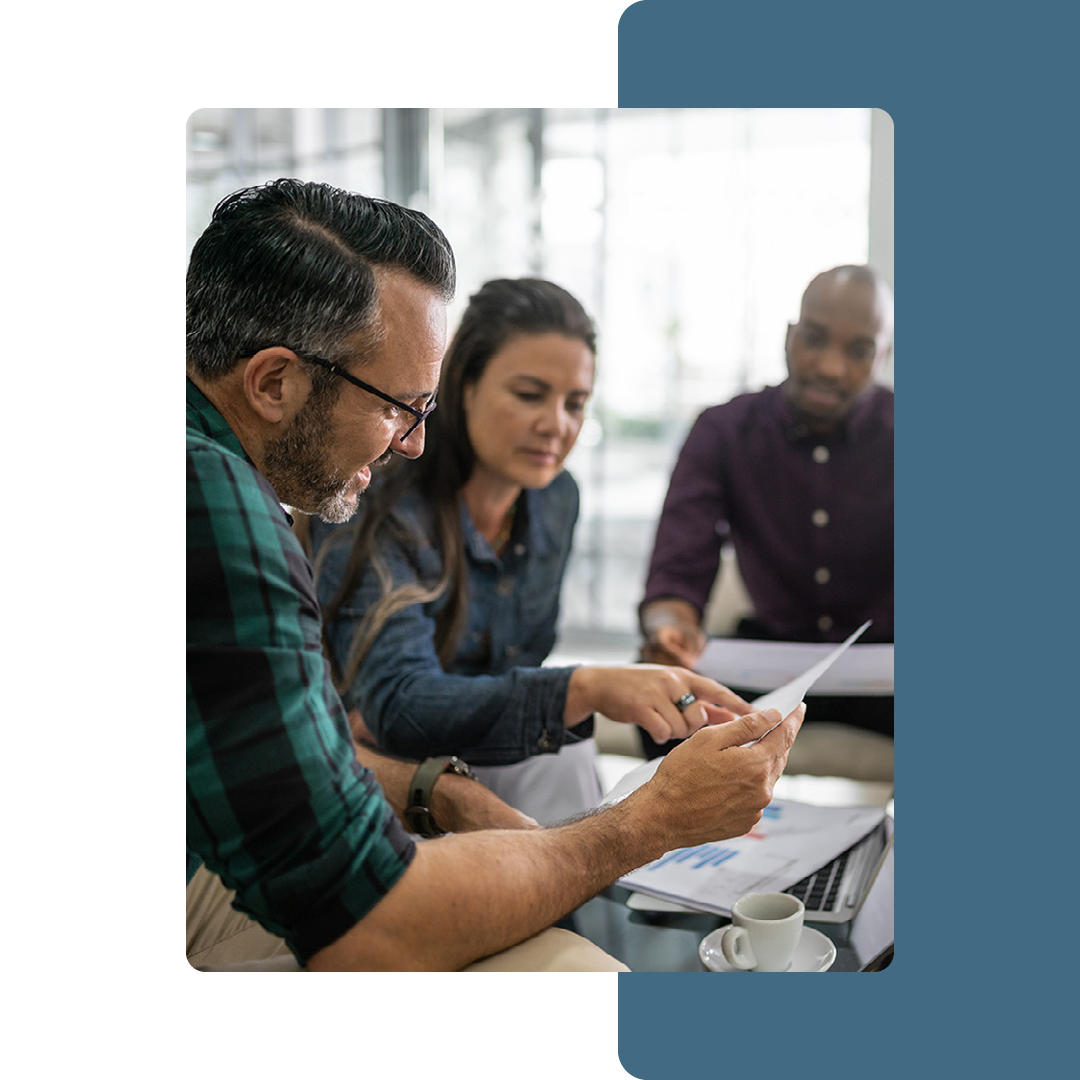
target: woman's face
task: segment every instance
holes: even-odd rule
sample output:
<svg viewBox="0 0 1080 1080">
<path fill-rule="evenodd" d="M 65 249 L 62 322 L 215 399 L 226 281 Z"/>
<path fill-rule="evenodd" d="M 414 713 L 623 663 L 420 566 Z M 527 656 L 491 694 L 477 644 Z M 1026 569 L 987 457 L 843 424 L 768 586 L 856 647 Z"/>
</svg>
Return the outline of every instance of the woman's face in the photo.
<svg viewBox="0 0 1080 1080">
<path fill-rule="evenodd" d="M 548 486 L 558 474 L 581 429 L 586 402 L 592 391 L 595 364 L 593 354 L 582 341 L 557 333 L 516 336 L 491 358 L 480 378 L 464 390 L 463 401 L 469 438 L 476 457 L 476 471 L 523 488 L 539 489 Z"/>
</svg>

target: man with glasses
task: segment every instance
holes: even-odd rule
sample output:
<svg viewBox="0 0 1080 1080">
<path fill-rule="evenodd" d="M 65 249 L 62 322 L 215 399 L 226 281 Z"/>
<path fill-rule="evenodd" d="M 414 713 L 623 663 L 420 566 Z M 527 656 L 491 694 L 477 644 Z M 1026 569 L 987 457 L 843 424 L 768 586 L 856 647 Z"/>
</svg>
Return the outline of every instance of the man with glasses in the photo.
<svg viewBox="0 0 1080 1080">
<path fill-rule="evenodd" d="M 316 356 L 308 356 L 303 358 L 312 363 L 316 363 L 361 389 L 380 398 L 413 417 L 414 421 L 400 438 L 400 442 L 405 442 L 409 437 L 427 418 L 434 410 L 437 404 L 434 392 L 420 410 L 386 394 L 369 384 L 342 370 L 332 362 Z"/>
<path fill-rule="evenodd" d="M 413 458 L 423 451 L 423 421 L 433 408 L 456 269 L 446 238 L 424 214 L 322 185 L 284 180 L 227 197 L 193 250 L 188 275 L 188 637 L 187 758 L 188 958 L 202 969 L 258 962 L 293 970 L 371 968 L 620 970 L 622 965 L 570 932 L 547 928 L 620 875 L 674 848 L 745 833 L 759 819 L 801 721 L 801 709 L 755 746 L 743 747 L 781 718 L 773 711 L 703 731 L 623 804 L 578 822 L 543 830 L 495 798 L 455 758 L 403 763 L 355 745 L 321 650 L 320 616 L 309 565 L 292 530 L 287 506 L 337 523 L 350 518 L 374 468 L 394 453 Z M 404 823 L 413 831 L 454 833 L 418 845 Z"/>
</svg>

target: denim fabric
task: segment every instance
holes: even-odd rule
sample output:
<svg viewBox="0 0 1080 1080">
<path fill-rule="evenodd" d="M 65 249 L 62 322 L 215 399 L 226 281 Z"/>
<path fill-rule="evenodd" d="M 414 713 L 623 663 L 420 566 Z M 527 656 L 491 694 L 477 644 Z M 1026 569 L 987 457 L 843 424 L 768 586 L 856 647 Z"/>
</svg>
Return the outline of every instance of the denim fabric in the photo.
<svg viewBox="0 0 1080 1080">
<path fill-rule="evenodd" d="M 556 640 L 560 590 L 579 508 L 578 488 L 565 471 L 547 489 L 522 492 L 509 545 L 501 559 L 478 531 L 462 501 L 461 518 L 468 567 L 469 621 L 453 663 L 444 672 L 434 648 L 435 619 L 444 599 L 407 608 L 388 619 L 343 698 L 349 708 L 357 707 L 382 748 L 412 758 L 456 753 L 475 765 L 508 765 L 592 735 L 592 720 L 567 731 L 562 721 L 572 668 L 541 668 Z M 395 585 L 434 582 L 442 575 L 441 553 L 431 540 L 435 533 L 430 509 L 413 493 L 395 508 L 395 517 L 413 531 L 414 539 L 407 543 L 385 539 L 379 550 Z M 356 526 L 330 526 L 313 521 L 318 597 L 325 607 L 342 579 Z M 355 632 L 367 608 L 383 594 L 375 570 L 369 567 L 354 595 L 342 606 L 327 633 L 338 665 L 343 667 Z"/>
</svg>

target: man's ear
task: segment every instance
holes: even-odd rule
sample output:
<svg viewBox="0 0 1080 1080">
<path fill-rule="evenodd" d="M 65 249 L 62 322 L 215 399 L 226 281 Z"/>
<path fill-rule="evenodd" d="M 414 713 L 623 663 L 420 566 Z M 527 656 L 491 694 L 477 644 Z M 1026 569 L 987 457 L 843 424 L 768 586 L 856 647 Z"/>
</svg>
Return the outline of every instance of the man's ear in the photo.
<svg viewBox="0 0 1080 1080">
<path fill-rule="evenodd" d="M 276 346 L 260 351 L 246 361 L 242 376 L 243 392 L 251 408 L 267 423 L 278 424 L 290 422 L 306 401 L 311 389 L 311 383 L 295 353 L 283 347 Z"/>
</svg>

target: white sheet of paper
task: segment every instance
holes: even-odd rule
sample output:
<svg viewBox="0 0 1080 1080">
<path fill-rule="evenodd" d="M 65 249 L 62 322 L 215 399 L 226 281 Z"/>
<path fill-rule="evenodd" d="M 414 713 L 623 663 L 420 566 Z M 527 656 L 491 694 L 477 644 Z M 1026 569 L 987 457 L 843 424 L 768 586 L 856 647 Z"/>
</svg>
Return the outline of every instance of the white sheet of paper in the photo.
<svg viewBox="0 0 1080 1080">
<path fill-rule="evenodd" d="M 823 865 L 868 833 L 884 816 L 883 809 L 870 807 L 820 807 L 775 798 L 754 830 L 743 837 L 676 850 L 620 879 L 620 885 L 661 899 L 729 915 L 731 902 L 746 892 L 786 889 Z M 842 643 L 787 684 L 751 702 L 757 708 L 778 708 L 784 718 L 801 702 L 810 688 L 870 625 L 867 621 Z M 605 806 L 617 803 L 650 779 L 664 760 L 660 758 L 643 763 L 621 779 L 602 801 Z"/>
<path fill-rule="evenodd" d="M 755 711 L 771 708 L 779 709 L 782 719 L 791 713 L 803 700 L 807 693 L 821 677 L 866 629 L 871 624 L 868 620 L 832 651 L 811 667 L 788 683 L 752 701 Z"/>
<path fill-rule="evenodd" d="M 783 718 L 796 708 L 808 691 L 839 657 L 850 647 L 869 625 L 868 620 L 843 642 L 805 671 L 784 685 L 756 699 L 751 703 L 757 708 L 778 708 Z M 612 789 L 600 804 L 607 807 L 621 800 L 652 777 L 663 758 L 658 758 L 646 762 L 627 773 Z"/>
<path fill-rule="evenodd" d="M 758 641 L 743 639 L 717 638 L 709 640 L 696 666 L 698 672 L 729 686 L 764 692 L 785 684 L 829 654 L 834 647 L 824 644 Z M 890 696 L 894 688 L 894 646 L 890 643 L 855 644 L 822 675 L 814 687 L 816 694 L 874 696 Z"/>
<path fill-rule="evenodd" d="M 884 817 L 884 809 L 869 807 L 822 807 L 774 799 L 755 828 L 745 836 L 669 852 L 659 859 L 619 879 L 620 885 L 669 901 L 728 915 L 733 901 L 747 892 L 784 890 L 819 868 L 870 832 Z"/>
</svg>

